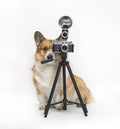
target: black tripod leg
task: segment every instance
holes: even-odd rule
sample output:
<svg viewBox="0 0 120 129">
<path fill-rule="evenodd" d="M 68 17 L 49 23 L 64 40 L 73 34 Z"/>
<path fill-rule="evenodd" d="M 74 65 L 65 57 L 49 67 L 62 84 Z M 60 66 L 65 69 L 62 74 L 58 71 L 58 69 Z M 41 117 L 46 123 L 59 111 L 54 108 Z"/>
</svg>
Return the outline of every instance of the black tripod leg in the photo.
<svg viewBox="0 0 120 129">
<path fill-rule="evenodd" d="M 66 65 L 64 61 L 63 66 L 63 92 L 64 96 L 63 101 L 63 109 L 66 110 L 67 109 L 67 105 L 66 107 L 67 104 L 66 93 L 66 69 L 65 65 Z"/>
<path fill-rule="evenodd" d="M 50 95 L 48 101 L 47 105 L 45 107 L 44 117 L 48 117 L 47 116 L 51 103 L 52 99 L 55 89 L 56 85 L 60 72 L 62 64 L 60 63 L 59 62 L 58 68 L 56 74 L 55 79 L 53 83 L 53 84 Z"/>
<path fill-rule="evenodd" d="M 71 78 L 75 89 L 77 94 L 80 101 L 81 106 L 85 116 L 87 116 L 87 110 L 86 106 L 83 102 L 81 95 L 76 83 L 74 76 L 70 67 L 69 62 L 67 62 L 66 65 L 67 67 Z"/>
</svg>

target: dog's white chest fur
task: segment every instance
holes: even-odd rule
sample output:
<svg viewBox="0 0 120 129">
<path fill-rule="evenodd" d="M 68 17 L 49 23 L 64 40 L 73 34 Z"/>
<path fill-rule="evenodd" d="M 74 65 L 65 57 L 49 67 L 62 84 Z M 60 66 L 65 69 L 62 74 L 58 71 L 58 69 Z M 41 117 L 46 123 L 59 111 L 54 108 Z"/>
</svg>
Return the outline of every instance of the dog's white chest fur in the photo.
<svg viewBox="0 0 120 129">
<path fill-rule="evenodd" d="M 57 65 L 48 65 L 46 68 L 46 65 L 42 64 L 44 65 L 35 65 L 35 68 L 36 70 L 39 74 L 39 76 L 35 76 L 35 78 L 39 84 L 40 87 L 44 87 L 49 88 L 51 89 L 55 76 L 57 69 Z M 60 77 L 59 77 L 57 85 L 60 85 L 61 81 L 61 74 Z"/>
<path fill-rule="evenodd" d="M 41 64 L 39 63 L 40 64 L 35 63 L 34 68 L 34 79 L 35 79 L 37 83 L 37 87 L 36 85 L 38 92 L 39 90 L 38 97 L 38 98 L 40 102 L 40 109 L 44 109 L 44 108 L 47 103 L 53 84 L 57 70 L 58 66 L 58 65 L 57 61 L 56 63 L 48 65 Z M 55 90 L 52 101 L 52 103 L 57 102 L 62 100 L 62 97 L 60 93 L 62 86 L 63 82 L 62 84 L 62 75 L 61 73 L 63 72 L 60 72 L 57 82 Z M 58 108 L 57 107 L 59 108 L 59 106 L 62 107 L 59 104 L 54 107 Z"/>
</svg>

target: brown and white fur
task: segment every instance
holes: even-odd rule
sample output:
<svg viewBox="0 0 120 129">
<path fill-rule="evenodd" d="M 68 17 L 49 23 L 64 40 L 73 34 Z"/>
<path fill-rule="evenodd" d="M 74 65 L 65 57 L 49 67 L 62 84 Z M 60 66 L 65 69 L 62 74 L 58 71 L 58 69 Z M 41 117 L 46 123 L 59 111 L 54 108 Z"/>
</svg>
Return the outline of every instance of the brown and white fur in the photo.
<svg viewBox="0 0 120 129">
<path fill-rule="evenodd" d="M 54 40 L 49 40 L 44 37 L 39 31 L 36 31 L 34 35 L 34 37 L 36 44 L 35 61 L 35 63 L 33 67 L 32 66 L 33 78 L 33 82 L 36 88 L 38 98 L 40 102 L 40 109 L 44 109 L 47 103 L 52 86 L 56 72 L 60 60 L 61 60 L 60 56 L 59 56 L 52 51 L 53 41 Z M 85 104 L 90 103 L 92 99 L 92 97 L 90 91 L 87 87 L 83 80 L 79 77 L 75 75 L 74 76 L 76 81 L 80 92 L 83 100 Z M 70 77 L 68 76 L 66 81 L 67 89 L 67 99 L 71 101 L 79 102 L 78 98 L 74 89 L 73 84 Z M 56 88 L 53 98 L 52 102 L 57 102 L 61 100 L 62 100 L 63 93 L 62 88 L 62 81 L 61 72 L 59 77 Z M 51 62 L 45 64 L 41 64 L 41 61 L 49 59 L 49 58 L 58 59 Z M 63 105 L 59 104 L 54 106 L 58 109 L 61 109 Z M 56 40 L 60 40 L 62 38 L 60 37 Z"/>
</svg>

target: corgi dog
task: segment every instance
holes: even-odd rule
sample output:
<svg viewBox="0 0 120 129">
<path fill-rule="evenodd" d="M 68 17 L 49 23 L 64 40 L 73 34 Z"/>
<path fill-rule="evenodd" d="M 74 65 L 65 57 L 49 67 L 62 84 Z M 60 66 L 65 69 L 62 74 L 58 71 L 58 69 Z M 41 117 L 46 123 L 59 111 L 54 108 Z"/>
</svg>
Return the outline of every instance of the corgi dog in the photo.
<svg viewBox="0 0 120 129">
<path fill-rule="evenodd" d="M 61 59 L 60 55 L 57 54 L 52 51 L 53 44 L 54 40 L 50 40 L 46 38 L 38 31 L 36 31 L 34 35 L 34 37 L 36 45 L 36 50 L 34 58 L 35 58 L 35 63 L 33 67 L 32 68 L 33 78 L 33 82 L 37 92 L 38 99 L 40 102 L 39 108 L 42 110 L 43 109 L 45 109 L 45 104 L 46 106 L 51 90 L 52 86 L 56 73 L 58 65 L 61 60 Z M 77 85 L 82 97 L 84 104 L 86 104 L 90 103 L 93 99 L 90 91 L 87 87 L 85 83 L 82 78 L 78 77 L 79 76 L 74 75 Z M 79 104 L 79 100 L 75 90 L 71 79 L 70 76 L 67 76 L 66 78 L 67 98 L 69 101 L 78 102 Z M 53 96 L 52 103 L 54 103 L 62 100 L 63 96 L 63 86 L 62 73 L 60 73 L 54 94 Z M 41 64 L 41 61 L 45 60 L 49 60 L 47 59 L 53 59 L 53 61 L 43 64 Z M 62 104 L 56 104 L 58 105 L 54 105 L 56 109 L 62 109 Z M 62 39 L 61 34 L 56 40 L 60 41 Z"/>
</svg>

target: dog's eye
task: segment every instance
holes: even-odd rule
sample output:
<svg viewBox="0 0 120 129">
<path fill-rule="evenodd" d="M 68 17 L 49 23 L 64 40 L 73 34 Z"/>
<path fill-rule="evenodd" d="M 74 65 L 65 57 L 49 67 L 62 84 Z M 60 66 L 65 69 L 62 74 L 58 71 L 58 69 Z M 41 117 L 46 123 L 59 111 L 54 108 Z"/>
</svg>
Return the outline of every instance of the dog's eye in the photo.
<svg viewBox="0 0 120 129">
<path fill-rule="evenodd" d="M 46 51 L 48 50 L 48 49 L 47 45 L 46 47 L 43 48 L 45 52 Z"/>
</svg>

